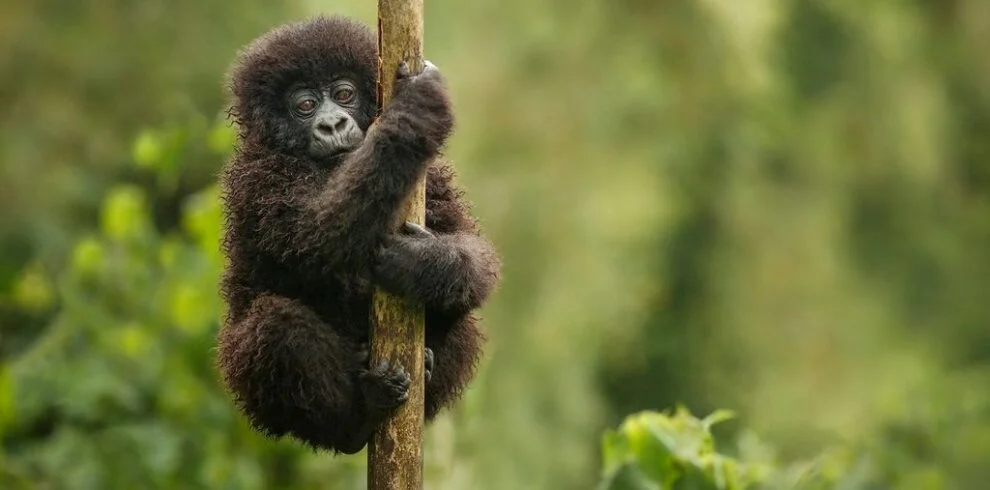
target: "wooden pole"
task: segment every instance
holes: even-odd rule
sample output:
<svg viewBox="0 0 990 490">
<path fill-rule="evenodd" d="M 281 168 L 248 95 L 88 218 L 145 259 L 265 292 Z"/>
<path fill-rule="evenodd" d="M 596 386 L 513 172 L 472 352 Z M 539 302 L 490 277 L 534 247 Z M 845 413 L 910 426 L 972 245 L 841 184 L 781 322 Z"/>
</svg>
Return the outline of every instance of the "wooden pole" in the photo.
<svg viewBox="0 0 990 490">
<path fill-rule="evenodd" d="M 422 436 L 424 412 L 424 373 L 425 317 L 423 306 L 409 302 L 378 289 L 373 296 L 371 330 L 371 361 L 386 359 L 404 368 L 411 378 L 408 400 L 376 431 L 368 445 L 368 490 L 422 490 Z M 423 0 L 378 0 L 378 33 L 379 67 L 378 103 L 379 111 L 387 104 L 394 85 L 396 70 L 401 60 L 407 62 L 413 75 L 423 70 Z M 421 180 L 407 199 L 405 206 L 405 220 L 425 224 L 425 180 Z"/>
</svg>

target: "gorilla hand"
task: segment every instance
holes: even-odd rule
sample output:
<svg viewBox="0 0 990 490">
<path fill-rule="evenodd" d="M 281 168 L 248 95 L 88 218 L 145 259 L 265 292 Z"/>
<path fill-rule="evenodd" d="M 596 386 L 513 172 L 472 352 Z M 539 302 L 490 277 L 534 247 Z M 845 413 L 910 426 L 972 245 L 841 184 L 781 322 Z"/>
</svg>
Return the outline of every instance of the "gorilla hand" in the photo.
<svg viewBox="0 0 990 490">
<path fill-rule="evenodd" d="M 411 222 L 405 222 L 399 232 L 387 238 L 385 244 L 379 249 L 374 273 L 375 279 L 382 288 L 399 295 L 421 301 L 427 301 L 435 293 L 431 290 L 437 282 L 430 277 L 437 273 L 437 261 L 442 253 L 440 241 L 434 234 L 422 226 Z"/>
<path fill-rule="evenodd" d="M 396 75 L 396 81 L 391 99 L 386 110 L 388 118 L 396 122 L 398 127 L 410 128 L 403 132 L 410 140 L 408 144 L 425 144 L 429 153 L 436 153 L 446 142 L 453 129 L 454 119 L 451 102 L 446 91 L 445 81 L 438 68 L 428 60 L 424 60 L 424 68 L 421 73 L 412 75 L 406 62 L 400 63 Z"/>
</svg>

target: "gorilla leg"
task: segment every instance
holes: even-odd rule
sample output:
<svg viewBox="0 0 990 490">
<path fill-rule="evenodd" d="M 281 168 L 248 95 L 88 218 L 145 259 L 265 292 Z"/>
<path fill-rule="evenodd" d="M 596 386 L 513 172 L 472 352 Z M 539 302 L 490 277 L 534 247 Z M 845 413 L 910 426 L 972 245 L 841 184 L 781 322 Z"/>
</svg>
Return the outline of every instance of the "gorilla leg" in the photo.
<svg viewBox="0 0 990 490">
<path fill-rule="evenodd" d="M 255 299 L 244 317 L 224 328 L 218 341 L 218 360 L 225 382 L 254 427 L 265 434 L 276 437 L 289 434 L 316 448 L 330 449 L 349 454 L 359 451 L 387 412 L 406 400 L 409 376 L 384 364 L 371 369 L 361 361 L 357 345 L 341 335 L 302 303 L 275 295 L 262 295 Z"/>
</svg>

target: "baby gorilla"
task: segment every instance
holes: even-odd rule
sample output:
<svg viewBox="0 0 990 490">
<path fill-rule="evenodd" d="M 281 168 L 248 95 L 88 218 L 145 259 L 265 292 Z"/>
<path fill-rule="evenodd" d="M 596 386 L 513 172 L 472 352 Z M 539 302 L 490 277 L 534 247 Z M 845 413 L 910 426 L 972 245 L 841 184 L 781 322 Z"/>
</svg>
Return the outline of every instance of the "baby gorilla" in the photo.
<svg viewBox="0 0 990 490">
<path fill-rule="evenodd" d="M 376 124 L 377 44 L 373 33 L 362 25 L 340 17 L 321 17 L 275 29 L 246 47 L 229 76 L 234 102 L 230 112 L 239 129 L 237 151 L 221 175 L 225 218 L 224 251 L 228 259 L 221 290 L 228 307 L 218 339 L 218 366 L 234 399 L 256 429 L 272 437 L 290 435 L 312 446 L 350 454 L 361 450 L 382 420 L 408 397 L 409 375 L 385 362 L 369 367 L 368 347 L 371 298 L 376 285 L 426 305 L 425 418 L 430 422 L 440 410 L 456 401 L 474 374 L 484 337 L 473 311 L 484 303 L 497 283 L 500 263 L 495 251 L 481 234 L 448 164 L 438 157 L 454 125 L 451 107 L 440 72 L 429 62 L 423 72 L 412 77 L 405 65 L 397 67 L 395 91 Z M 399 208 L 424 173 L 427 180 L 426 227 L 402 222 Z"/>
</svg>

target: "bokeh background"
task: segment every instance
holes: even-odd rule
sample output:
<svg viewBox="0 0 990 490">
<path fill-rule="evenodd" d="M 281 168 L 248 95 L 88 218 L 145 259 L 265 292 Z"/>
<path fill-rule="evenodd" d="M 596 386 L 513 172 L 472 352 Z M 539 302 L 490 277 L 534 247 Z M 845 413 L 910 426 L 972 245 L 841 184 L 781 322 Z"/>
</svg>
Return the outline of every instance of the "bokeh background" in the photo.
<svg viewBox="0 0 990 490">
<path fill-rule="evenodd" d="M 491 338 L 481 373 L 461 404 L 426 431 L 426 471 L 429 489 L 592 489 L 601 476 L 601 433 L 638 410 L 663 410 L 682 404 L 699 415 L 727 407 L 739 415 L 716 431 L 728 453 L 748 434 L 759 434 L 781 461 L 811 458 L 830 447 L 857 448 L 862 457 L 847 467 L 864 489 L 980 489 L 990 477 L 990 53 L 990 2 L 983 0 L 504 0 L 496 2 L 426 1 L 426 54 L 448 77 L 460 124 L 448 152 L 505 264 L 503 286 L 483 312 Z M 365 456 L 337 457 L 311 453 L 291 441 L 267 441 L 249 430 L 218 383 L 212 351 L 222 307 L 217 296 L 219 212 L 215 179 L 233 141 L 225 116 L 224 74 L 239 47 L 277 24 L 320 12 L 347 14 L 373 23 L 375 1 L 10 0 L 0 4 L 0 483 L 2 489 L 364 489 Z"/>
</svg>

